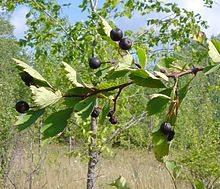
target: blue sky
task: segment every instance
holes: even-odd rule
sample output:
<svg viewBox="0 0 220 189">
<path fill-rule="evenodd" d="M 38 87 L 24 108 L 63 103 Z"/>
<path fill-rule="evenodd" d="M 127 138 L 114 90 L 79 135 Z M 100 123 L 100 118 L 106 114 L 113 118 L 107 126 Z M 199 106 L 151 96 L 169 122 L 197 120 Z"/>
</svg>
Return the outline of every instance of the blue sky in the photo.
<svg viewBox="0 0 220 189">
<path fill-rule="evenodd" d="M 212 9 L 207 8 L 203 6 L 203 1 L 201 0 L 165 0 L 163 1 L 170 2 L 175 2 L 179 4 L 181 7 L 187 8 L 186 9 L 194 11 L 201 14 L 203 19 L 208 21 L 210 28 L 206 30 L 204 30 L 207 34 L 209 36 L 213 34 L 219 34 L 220 32 L 220 25 L 218 20 L 220 17 L 220 0 L 216 3 Z M 17 38 L 22 38 L 24 34 L 24 33 L 27 29 L 27 27 L 25 23 L 25 16 L 28 11 L 28 8 L 23 6 L 19 6 L 14 12 L 10 20 L 13 25 L 14 25 L 15 29 L 14 33 Z M 70 8 L 63 9 L 63 14 L 68 15 L 72 23 L 79 20 L 85 20 L 86 18 L 86 13 L 82 13 L 79 7 L 78 7 L 80 3 L 82 0 L 58 0 L 59 3 L 72 3 L 70 7 Z M 118 27 L 124 30 L 128 29 L 132 30 L 136 30 L 139 28 L 144 26 L 143 23 L 144 18 L 137 14 L 136 13 L 132 19 L 123 18 L 119 20 L 115 20 Z M 99 6 L 106 0 L 99 0 L 99 2 L 98 6 Z"/>
</svg>

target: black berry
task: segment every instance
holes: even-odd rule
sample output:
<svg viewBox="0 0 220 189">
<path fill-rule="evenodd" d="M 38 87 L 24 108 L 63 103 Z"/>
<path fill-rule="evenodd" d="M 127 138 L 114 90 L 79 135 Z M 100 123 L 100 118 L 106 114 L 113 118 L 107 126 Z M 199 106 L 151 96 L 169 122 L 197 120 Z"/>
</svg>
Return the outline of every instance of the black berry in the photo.
<svg viewBox="0 0 220 189">
<path fill-rule="evenodd" d="M 113 29 L 112 29 L 110 33 L 110 36 L 113 41 L 120 41 L 122 39 L 123 35 L 123 33 L 121 29 L 117 28 Z"/>
<path fill-rule="evenodd" d="M 20 75 L 21 79 L 24 81 L 27 86 L 29 86 L 33 84 L 34 78 L 28 73 L 24 71 L 25 72 L 21 72 Z"/>
<path fill-rule="evenodd" d="M 99 68 L 101 66 L 101 62 L 98 58 L 94 57 L 93 57 L 89 59 L 89 64 L 90 68 L 95 69 Z"/>
<path fill-rule="evenodd" d="M 109 120 L 112 124 L 117 124 L 118 122 L 118 121 L 117 117 L 113 116 L 111 116 Z"/>
<path fill-rule="evenodd" d="M 168 122 L 164 122 L 160 127 L 161 132 L 165 134 L 166 135 L 167 135 L 172 131 L 172 127 L 170 123 Z"/>
<path fill-rule="evenodd" d="M 96 107 L 95 109 L 94 107 L 93 113 L 92 111 L 91 116 L 96 118 L 97 117 L 99 116 L 100 110 L 100 109 Z"/>
<path fill-rule="evenodd" d="M 22 113 L 24 113 L 29 110 L 29 106 L 27 102 L 20 100 L 22 101 L 19 101 L 17 102 L 15 107 L 17 112 Z"/>
<path fill-rule="evenodd" d="M 169 141 L 173 140 L 175 133 L 172 129 L 167 136 L 167 140 Z"/>
<path fill-rule="evenodd" d="M 114 113 L 114 110 L 110 109 L 107 116 L 110 117 L 112 117 Z"/>
<path fill-rule="evenodd" d="M 122 38 L 119 43 L 120 48 L 124 50 L 129 50 L 131 48 L 132 44 L 132 40 L 128 38 Z"/>
</svg>

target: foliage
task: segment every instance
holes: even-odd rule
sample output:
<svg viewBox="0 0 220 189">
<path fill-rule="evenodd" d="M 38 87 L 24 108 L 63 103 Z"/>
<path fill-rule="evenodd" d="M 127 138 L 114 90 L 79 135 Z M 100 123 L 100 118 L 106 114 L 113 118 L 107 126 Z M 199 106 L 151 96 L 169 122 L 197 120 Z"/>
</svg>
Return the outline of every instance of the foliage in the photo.
<svg viewBox="0 0 220 189">
<path fill-rule="evenodd" d="M 45 121 L 41 131 L 45 140 L 59 135 L 63 133 L 73 118 L 78 128 L 70 127 L 75 131 L 74 135 L 85 139 L 85 144 L 90 143 L 90 152 L 95 152 L 93 148 L 100 152 L 122 131 L 129 129 L 131 125 L 119 121 L 118 125 L 106 127 L 107 112 L 111 107 L 122 121 L 130 117 L 132 121 L 136 123 L 135 115 L 146 109 L 149 116 L 161 113 L 156 120 L 155 128 L 146 129 L 142 127 L 144 132 L 152 130 L 152 143 L 156 159 L 161 162 L 165 162 L 172 143 L 160 129 L 161 123 L 170 122 L 173 130 L 178 131 L 178 117 L 185 116 L 180 108 L 191 90 L 192 84 L 199 73 L 203 71 L 206 75 L 214 74 L 218 72 L 220 65 L 220 42 L 216 39 L 209 40 L 196 37 L 202 27 L 207 27 L 206 22 L 202 20 L 200 15 L 180 8 L 174 3 L 166 3 L 159 1 L 106 1 L 101 8 L 95 9 L 95 5 L 84 0 L 80 6 L 83 11 L 88 10 L 88 19 L 71 24 L 61 14 L 62 7 L 54 1 L 3 1 L 1 5 L 11 11 L 19 4 L 28 5 L 30 10 L 26 17 L 29 28 L 24 39 L 20 40 L 20 45 L 34 47 L 35 63 L 33 64 L 14 59 L 19 69 L 28 73 L 34 78 L 34 83 L 30 87 L 33 97 L 32 110 L 19 118 L 19 129 L 27 129 L 39 117 L 45 108 L 47 113 L 44 117 Z M 116 42 L 111 41 L 109 34 L 111 30 L 115 25 L 112 20 L 107 19 L 111 14 L 114 18 L 125 17 L 131 18 L 133 13 L 144 15 L 154 12 L 166 14 L 164 18 L 146 19 L 148 27 L 138 32 L 126 31 L 125 35 L 133 39 L 134 45 L 131 51 L 122 51 Z M 203 166 L 203 170 L 198 169 L 196 161 L 192 161 L 198 154 L 202 154 L 201 159 L 197 158 L 199 163 L 207 157 L 207 144 L 200 142 L 198 151 L 193 150 L 193 155 L 189 158 L 191 163 L 183 165 L 202 175 L 196 175 L 195 180 L 210 175 L 215 177 L 219 170 L 214 170 L 214 166 Z M 89 117 L 95 106 L 102 111 L 100 121 L 102 125 L 97 129 L 92 130 L 89 126 Z M 101 59 L 102 63 L 101 68 L 93 71 L 88 65 L 88 60 L 92 55 Z M 162 54 L 157 47 L 170 47 L 173 53 L 166 50 Z M 134 95 L 133 99 L 122 94 L 128 87 L 131 89 L 126 94 Z M 150 94 L 150 98 L 137 96 L 140 87 L 142 95 Z M 134 99 L 135 110 L 126 107 Z M 35 70 L 40 70 L 46 74 L 44 78 Z M 130 132 L 126 131 L 123 138 L 129 138 Z M 213 134 L 211 144 L 218 139 Z M 211 133 L 216 131 L 216 122 L 213 122 L 214 127 Z M 48 67 L 44 68 L 43 62 L 47 62 Z M 205 1 L 206 5 L 210 5 L 211 1 Z M 120 4 L 123 10 L 117 10 Z M 56 111 L 50 111 L 56 105 Z M 200 185 L 198 180 L 195 185 Z M 139 133 L 141 137 L 146 135 Z M 213 150 L 217 150 L 215 144 Z M 185 160 L 179 160 L 184 164 Z"/>
</svg>

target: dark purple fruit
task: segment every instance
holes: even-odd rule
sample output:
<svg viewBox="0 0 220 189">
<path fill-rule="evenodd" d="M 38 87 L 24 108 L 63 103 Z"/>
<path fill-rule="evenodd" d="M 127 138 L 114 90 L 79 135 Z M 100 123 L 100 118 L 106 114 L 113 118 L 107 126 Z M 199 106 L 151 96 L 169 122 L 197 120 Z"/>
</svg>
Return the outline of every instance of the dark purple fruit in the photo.
<svg viewBox="0 0 220 189">
<path fill-rule="evenodd" d="M 99 68 L 101 66 L 101 62 L 98 58 L 94 57 L 93 57 L 89 59 L 89 64 L 90 68 L 95 69 Z"/>
<path fill-rule="evenodd" d="M 24 81 L 27 86 L 29 86 L 33 84 L 34 78 L 28 73 L 24 71 L 25 72 L 21 72 L 20 75 L 21 79 Z"/>
<path fill-rule="evenodd" d="M 117 124 L 118 122 L 118 121 L 117 117 L 113 116 L 111 116 L 109 120 L 112 124 Z"/>
<path fill-rule="evenodd" d="M 112 117 L 114 113 L 114 110 L 110 109 L 107 116 L 110 117 Z"/>
<path fill-rule="evenodd" d="M 172 127 L 170 123 L 168 122 L 164 122 L 160 127 L 160 131 L 166 135 L 167 135 L 172 131 Z"/>
<path fill-rule="evenodd" d="M 99 116 L 100 110 L 100 109 L 96 107 L 95 109 L 94 107 L 93 113 L 92 111 L 91 116 L 95 118 Z"/>
<path fill-rule="evenodd" d="M 131 48 L 132 44 L 132 40 L 128 38 L 122 38 L 119 43 L 119 47 L 124 50 L 129 50 Z"/>
<path fill-rule="evenodd" d="M 167 136 L 167 140 L 169 141 L 173 140 L 175 133 L 172 129 Z"/>
<path fill-rule="evenodd" d="M 115 28 L 111 30 L 110 35 L 111 39 L 114 41 L 120 41 L 122 39 L 123 35 L 123 34 L 122 30 L 118 28 Z"/>
<path fill-rule="evenodd" d="M 23 100 L 17 102 L 15 107 L 17 112 L 22 113 L 24 113 L 29 110 L 29 106 L 27 102 L 25 101 L 21 101 Z"/>
</svg>

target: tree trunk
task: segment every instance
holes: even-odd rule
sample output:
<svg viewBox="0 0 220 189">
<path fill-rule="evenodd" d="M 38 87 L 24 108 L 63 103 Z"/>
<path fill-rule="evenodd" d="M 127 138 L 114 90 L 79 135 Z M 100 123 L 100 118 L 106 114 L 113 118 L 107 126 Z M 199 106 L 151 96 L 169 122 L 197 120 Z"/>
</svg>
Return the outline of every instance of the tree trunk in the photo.
<svg viewBox="0 0 220 189">
<path fill-rule="evenodd" d="M 92 131 L 91 140 L 90 138 L 90 143 L 88 151 L 89 159 L 88 165 L 87 180 L 87 189 L 92 189 L 94 188 L 95 176 L 95 168 L 98 162 L 98 156 L 96 146 L 97 127 L 97 119 L 93 117 L 91 117 L 91 126 L 90 130 Z"/>
</svg>

